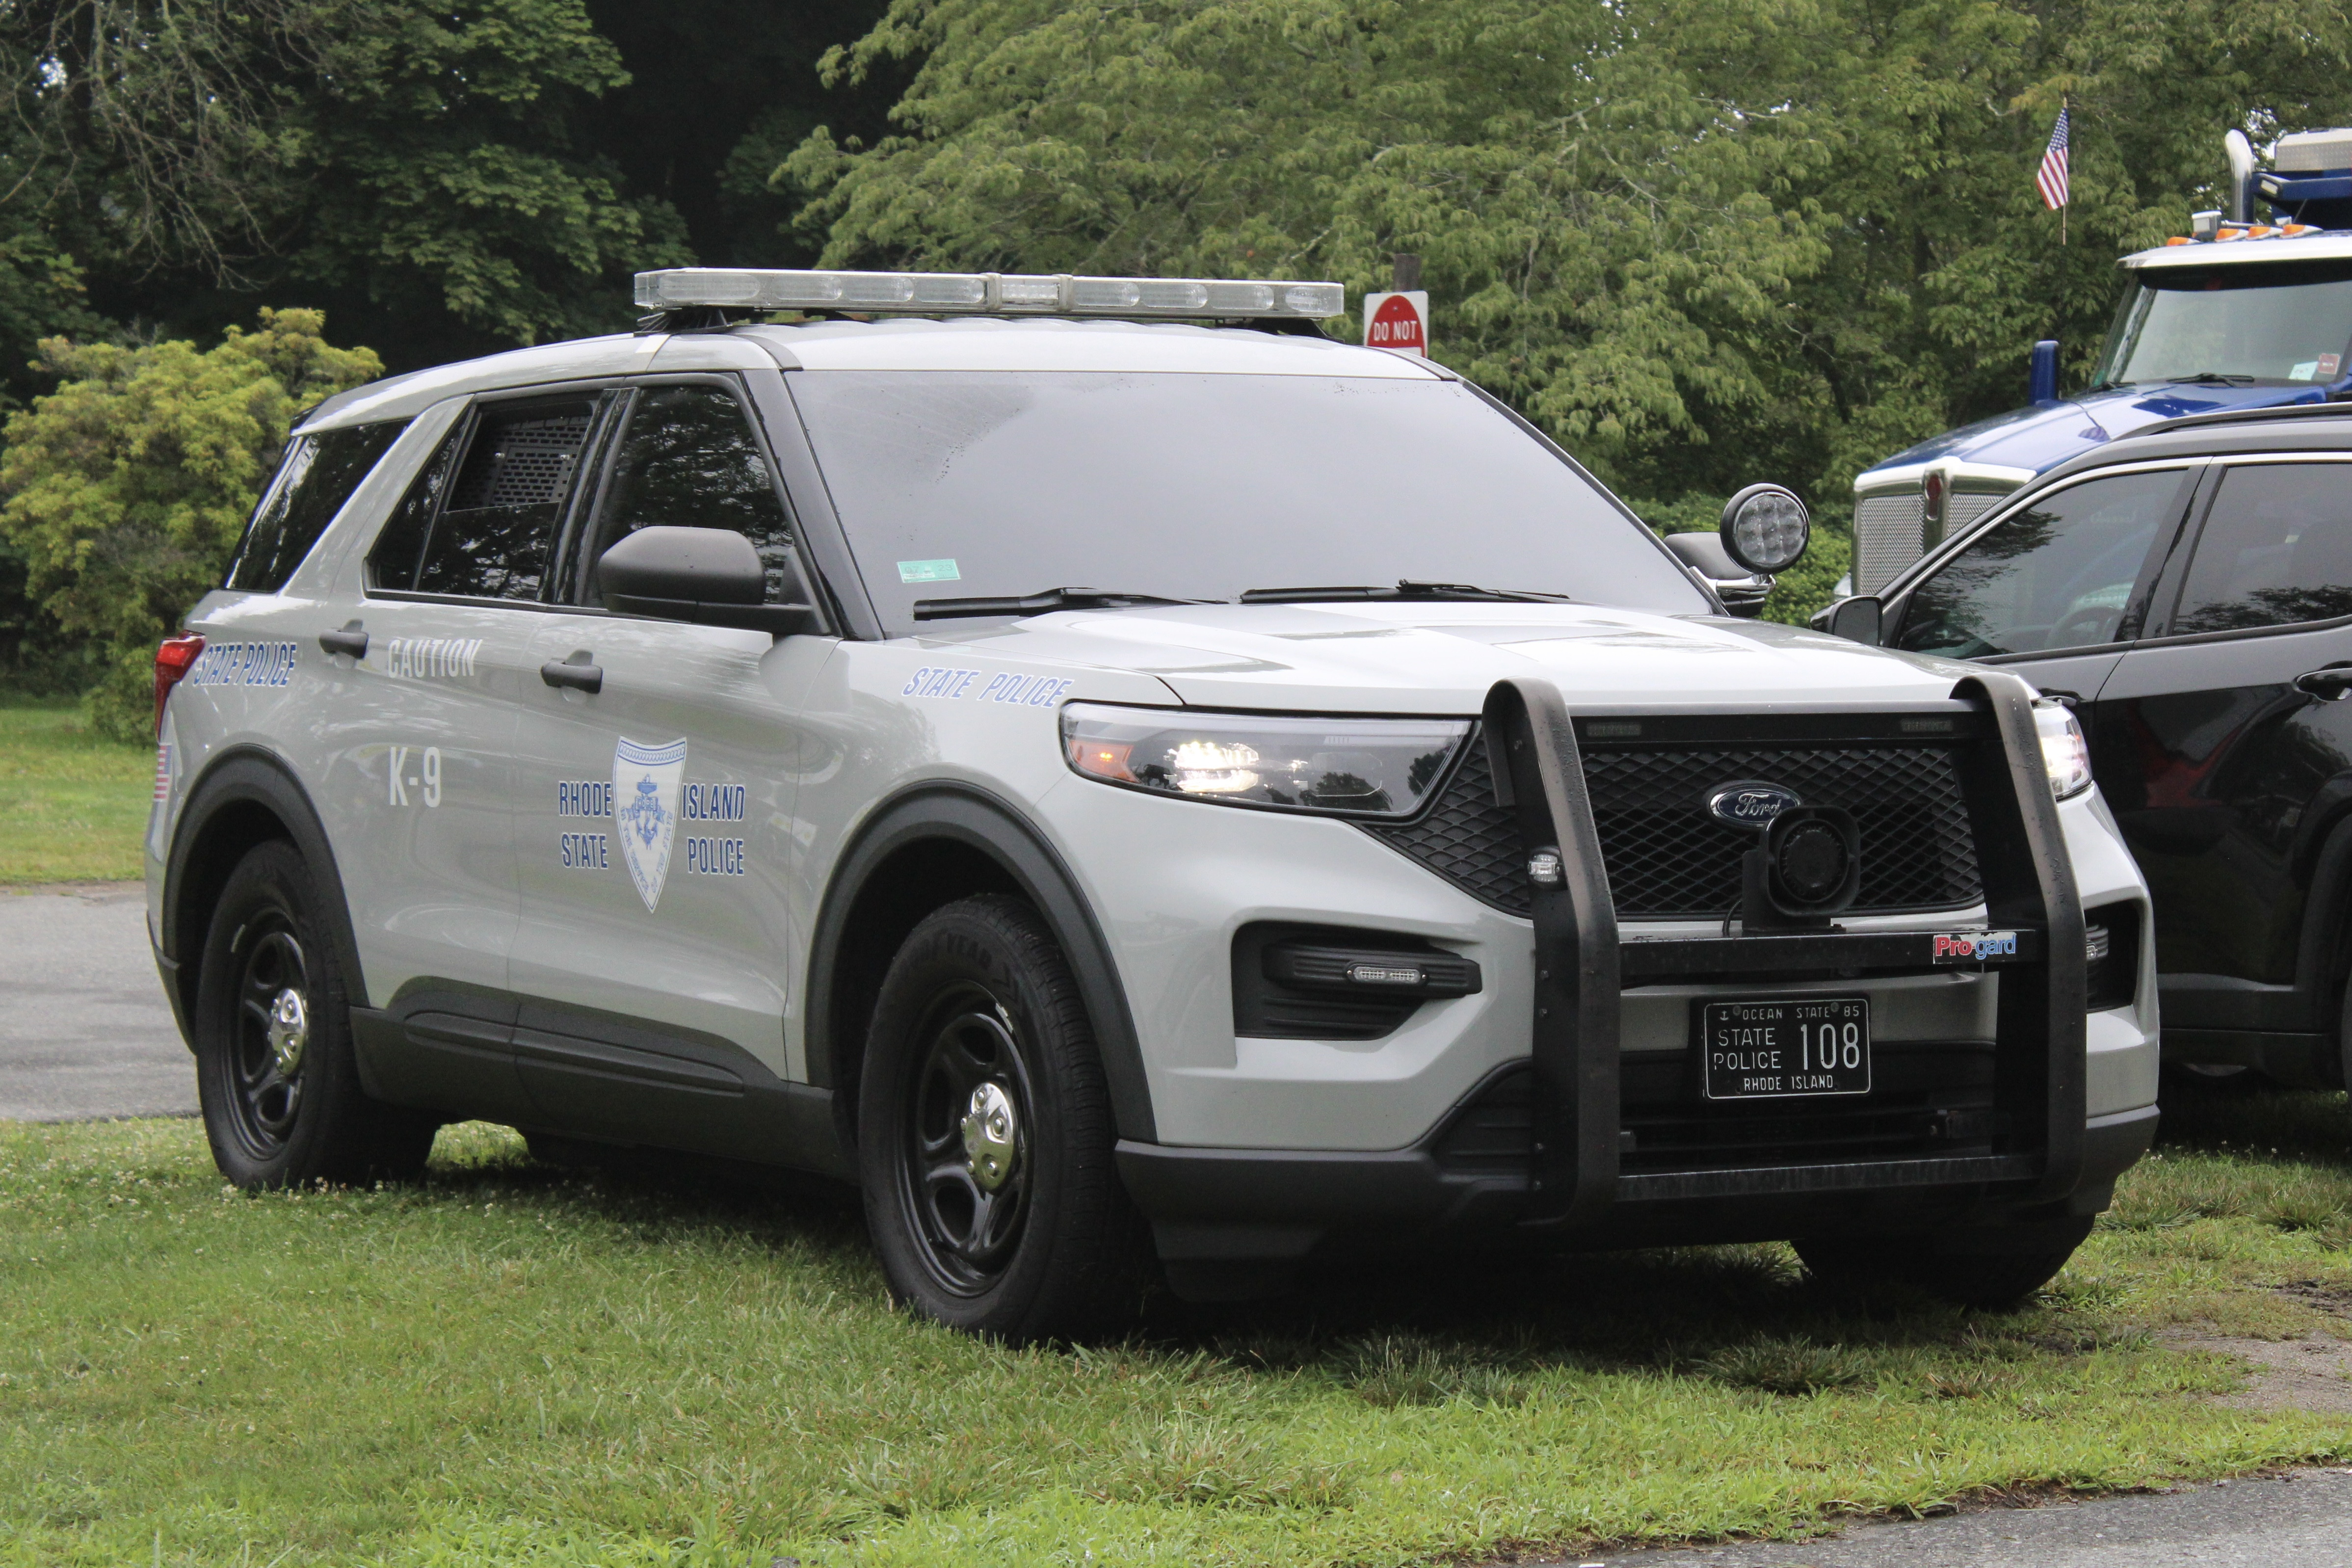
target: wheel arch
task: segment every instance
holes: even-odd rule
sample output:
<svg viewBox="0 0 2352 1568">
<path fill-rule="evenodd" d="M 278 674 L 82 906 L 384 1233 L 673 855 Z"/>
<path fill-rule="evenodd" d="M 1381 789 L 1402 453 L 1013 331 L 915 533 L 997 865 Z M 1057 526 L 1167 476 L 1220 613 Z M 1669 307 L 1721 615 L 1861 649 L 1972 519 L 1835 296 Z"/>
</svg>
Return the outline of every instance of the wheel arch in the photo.
<svg viewBox="0 0 2352 1568">
<path fill-rule="evenodd" d="M 253 847 L 276 838 L 291 842 L 313 872 L 327 907 L 338 965 L 345 977 L 345 994 L 357 1005 L 366 1005 L 368 994 L 340 872 L 322 823 L 306 791 L 282 760 L 260 747 L 237 746 L 211 761 L 194 784 L 179 818 L 165 863 L 158 950 L 172 968 L 173 1002 L 187 1039 L 202 969 L 199 963 L 218 892 L 236 866 Z"/>
<path fill-rule="evenodd" d="M 1041 833 L 1011 805 L 982 789 L 955 783 L 915 786 L 884 804 L 853 837 L 829 879 L 813 934 L 804 1014 L 806 1067 L 812 1084 L 831 1089 L 835 1124 L 845 1150 L 856 1148 L 856 1089 L 866 1034 L 884 974 L 907 934 L 929 912 L 960 898 L 993 890 L 1023 897 L 1045 921 L 1069 963 L 1093 1026 L 1120 1137 L 1139 1142 L 1156 1142 L 1150 1095 L 1134 1024 L 1108 942 L 1067 865 Z"/>
</svg>

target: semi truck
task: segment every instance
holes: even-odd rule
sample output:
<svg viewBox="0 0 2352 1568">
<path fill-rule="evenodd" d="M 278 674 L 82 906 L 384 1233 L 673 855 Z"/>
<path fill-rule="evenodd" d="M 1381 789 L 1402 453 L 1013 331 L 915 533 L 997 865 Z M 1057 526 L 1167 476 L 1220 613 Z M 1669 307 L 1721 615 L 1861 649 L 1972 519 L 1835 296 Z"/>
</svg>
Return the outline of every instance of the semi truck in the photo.
<svg viewBox="0 0 2352 1568">
<path fill-rule="evenodd" d="M 2060 397 L 2056 342 L 2038 342 L 2032 356 L 2027 405 L 1932 437 L 1864 470 L 1855 480 L 1853 594 L 1874 594 L 1929 549 L 1967 528 L 2025 482 L 2090 448 L 2153 424 L 2206 412 L 2352 398 L 2352 127 L 2293 132 L 2278 138 L 2266 170 L 2242 131 L 2226 133 L 2228 209 L 2195 213 L 2191 233 L 2120 259 L 2127 283 L 2087 387 Z"/>
</svg>

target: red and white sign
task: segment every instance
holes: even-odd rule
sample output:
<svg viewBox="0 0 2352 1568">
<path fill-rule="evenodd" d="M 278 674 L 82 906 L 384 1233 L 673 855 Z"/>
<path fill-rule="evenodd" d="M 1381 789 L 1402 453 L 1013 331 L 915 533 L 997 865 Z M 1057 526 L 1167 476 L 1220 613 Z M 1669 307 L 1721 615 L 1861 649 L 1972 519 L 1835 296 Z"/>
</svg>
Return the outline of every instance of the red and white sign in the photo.
<svg viewBox="0 0 2352 1568">
<path fill-rule="evenodd" d="M 1427 314 L 1429 295 L 1423 290 L 1367 294 L 1364 302 L 1364 342 L 1365 345 L 1425 355 L 1428 351 Z"/>
</svg>

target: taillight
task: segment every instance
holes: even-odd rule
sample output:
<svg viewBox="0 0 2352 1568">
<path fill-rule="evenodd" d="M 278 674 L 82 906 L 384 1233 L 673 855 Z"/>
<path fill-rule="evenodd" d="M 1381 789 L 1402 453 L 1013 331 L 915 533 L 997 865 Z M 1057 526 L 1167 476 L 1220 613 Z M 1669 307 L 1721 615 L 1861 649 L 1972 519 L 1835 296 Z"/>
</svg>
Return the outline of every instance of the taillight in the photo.
<svg viewBox="0 0 2352 1568">
<path fill-rule="evenodd" d="M 163 638 L 155 656 L 154 677 L 155 727 L 159 737 L 166 703 L 171 691 L 194 665 L 205 646 L 204 637 L 192 633 Z"/>
</svg>

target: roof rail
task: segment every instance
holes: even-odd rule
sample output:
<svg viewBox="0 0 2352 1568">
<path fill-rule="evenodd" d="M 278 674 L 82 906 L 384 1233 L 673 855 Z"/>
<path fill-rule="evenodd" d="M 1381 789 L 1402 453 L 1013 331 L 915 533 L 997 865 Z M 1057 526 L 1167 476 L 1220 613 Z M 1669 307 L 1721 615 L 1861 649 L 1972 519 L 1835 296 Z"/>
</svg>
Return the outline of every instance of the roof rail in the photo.
<svg viewBox="0 0 2352 1568">
<path fill-rule="evenodd" d="M 985 273 L 976 274 L 736 268 L 675 268 L 635 275 L 635 303 L 668 320 L 705 326 L 721 324 L 732 314 L 789 310 L 824 314 L 979 315 L 1312 321 L 1345 313 L 1345 289 L 1339 282 L 1239 279 L 1149 279 Z"/>
<path fill-rule="evenodd" d="M 2124 439 L 2219 425 L 2332 416 L 2340 418 L 2352 417 L 2352 403 L 2318 402 L 2240 409 L 2226 409 L 2182 416 L 2148 425 L 2127 432 Z"/>
</svg>

